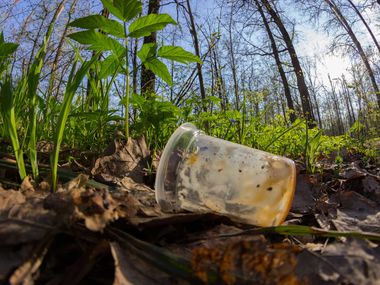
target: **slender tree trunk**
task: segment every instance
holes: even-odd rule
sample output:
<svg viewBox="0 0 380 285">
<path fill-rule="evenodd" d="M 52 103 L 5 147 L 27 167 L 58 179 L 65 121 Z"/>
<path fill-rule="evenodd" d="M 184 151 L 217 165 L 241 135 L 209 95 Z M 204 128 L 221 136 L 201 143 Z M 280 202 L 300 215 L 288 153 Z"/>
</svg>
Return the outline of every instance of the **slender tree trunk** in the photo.
<svg viewBox="0 0 380 285">
<path fill-rule="evenodd" d="M 155 92 L 155 83 L 156 79 L 155 74 L 151 71 L 147 69 L 142 65 L 141 70 L 141 94 L 146 97 L 149 97 L 151 93 Z M 148 15 L 151 14 L 158 14 L 160 6 L 160 0 L 149 0 L 148 9 Z M 144 37 L 144 39 L 143 43 L 145 44 L 152 43 L 156 43 L 157 39 L 157 34 L 158 33 L 154 32 L 148 36 Z"/>
<path fill-rule="evenodd" d="M 356 119 L 355 120 L 355 115 L 354 111 L 351 96 L 348 87 L 347 83 L 344 76 L 342 78 L 342 88 L 344 91 L 345 96 L 347 104 L 347 107 L 349 111 L 350 116 L 349 119 L 349 123 L 350 127 L 352 126 Z"/>
<path fill-rule="evenodd" d="M 132 89 L 134 94 L 137 94 L 137 77 L 138 71 L 137 56 L 138 44 L 138 40 L 137 38 L 133 40 L 133 44 L 131 40 L 131 44 L 133 45 L 131 49 L 132 51 Z"/>
<path fill-rule="evenodd" d="M 37 34 L 35 40 L 34 38 L 33 46 L 31 51 L 27 70 L 29 71 L 30 68 L 33 62 L 34 54 L 38 44 L 38 41 L 41 37 L 42 30 L 46 19 L 47 19 L 48 14 L 48 10 L 44 6 L 45 12 L 44 16 L 42 16 L 42 20 L 40 26 L 39 26 Z"/>
<path fill-rule="evenodd" d="M 365 66 L 369 77 L 372 84 L 373 89 L 376 95 L 379 109 L 380 109 L 380 91 L 375 78 L 373 71 L 371 67 L 368 59 L 360 43 L 352 29 L 338 7 L 333 0 L 325 0 L 326 4 L 327 3 L 337 19 L 346 31 L 352 40 Z"/>
<path fill-rule="evenodd" d="M 287 30 L 280 17 L 268 0 L 262 0 L 262 2 L 268 12 L 271 16 L 275 23 L 279 29 L 286 45 L 287 49 L 289 53 L 292 64 L 296 77 L 298 90 L 299 90 L 301 100 L 302 110 L 305 117 L 309 122 L 309 124 L 313 125 L 315 120 L 311 105 L 309 92 L 305 81 L 304 74 L 291 38 Z"/>
<path fill-rule="evenodd" d="M 224 88 L 224 84 L 221 72 L 219 66 L 218 58 L 216 52 L 214 48 L 211 53 L 211 61 L 213 62 L 214 70 L 214 85 L 219 98 L 221 101 L 221 108 L 222 110 L 226 110 L 226 104 L 227 104 L 225 96 Z"/>
<path fill-rule="evenodd" d="M 380 54 L 380 45 L 372 31 L 367 22 L 364 18 L 361 13 L 356 6 L 351 0 L 347 0 L 350 4 L 355 12 L 359 17 L 365 26 L 371 37 L 377 48 Z"/>
<path fill-rule="evenodd" d="M 337 128 L 339 136 L 340 135 L 344 133 L 342 118 L 340 108 L 339 101 L 335 88 L 331 79 L 330 74 L 328 74 L 328 77 L 331 89 L 331 92 L 333 104 L 332 104 L 333 106 L 337 123 Z"/>
<path fill-rule="evenodd" d="M 290 112 L 290 118 L 291 122 L 294 122 L 296 118 L 293 101 L 291 95 L 289 84 L 284 70 L 281 61 L 279 54 L 279 53 L 275 40 L 274 36 L 271 30 L 262 8 L 258 0 L 255 0 L 256 5 L 260 14 L 266 31 L 271 44 L 271 46 L 273 54 L 283 86 L 287 104 L 288 108 Z"/>
<path fill-rule="evenodd" d="M 62 53 L 62 49 L 68 30 L 69 26 L 68 25 L 71 21 L 71 17 L 74 12 L 77 1 L 78 0 L 73 0 L 72 4 L 71 4 L 66 23 L 65 27 L 57 47 L 57 52 L 56 52 L 52 66 L 51 76 L 50 77 L 48 90 L 47 95 L 47 104 L 50 99 L 53 93 L 54 85 L 56 77 L 58 66 L 59 60 Z M 56 90 L 55 95 L 56 98 L 58 96 L 59 90 Z"/>
<path fill-rule="evenodd" d="M 235 60 L 235 53 L 233 44 L 234 42 L 232 36 L 232 18 L 233 14 L 232 11 L 232 7 L 231 5 L 230 17 L 228 27 L 228 47 L 230 58 L 230 63 L 231 67 L 234 91 L 235 101 L 235 110 L 239 110 L 240 105 L 239 90 L 237 75 L 237 68 Z"/>
<path fill-rule="evenodd" d="M 199 58 L 201 58 L 200 53 L 199 43 L 196 29 L 195 22 L 191 8 L 190 1 L 186 0 L 187 8 L 187 12 L 189 17 L 190 25 L 190 32 L 192 36 L 195 53 Z M 200 93 L 202 100 L 206 99 L 206 95 L 202 71 L 202 67 L 200 63 L 197 63 L 197 72 L 199 83 Z M 202 108 L 204 112 L 207 112 L 207 107 L 204 103 L 202 107 Z"/>
</svg>

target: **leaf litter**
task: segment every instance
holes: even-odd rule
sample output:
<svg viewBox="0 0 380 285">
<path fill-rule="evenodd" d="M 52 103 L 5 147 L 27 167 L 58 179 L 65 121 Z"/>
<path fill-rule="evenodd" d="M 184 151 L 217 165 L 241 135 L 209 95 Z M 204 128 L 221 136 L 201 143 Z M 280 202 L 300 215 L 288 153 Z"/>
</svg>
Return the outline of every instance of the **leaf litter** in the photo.
<svg viewBox="0 0 380 285">
<path fill-rule="evenodd" d="M 228 284 L 380 284 L 380 225 L 380 180 L 377 166 L 365 166 L 359 161 L 338 165 L 331 164 L 324 167 L 320 173 L 309 175 L 302 168 L 298 167 L 296 196 L 290 213 L 284 225 L 279 227 L 261 228 L 239 224 L 221 216 L 186 212 L 173 214 L 162 213 L 156 203 L 153 189 L 145 183 L 148 168 L 153 165 L 150 153 L 143 138 L 124 141 L 118 137 L 105 154 L 96 161 L 91 173 L 96 182 L 81 174 L 60 186 L 56 193 L 49 193 L 49 184 L 45 181 L 38 184 L 27 176 L 18 188 L 0 188 L 0 283 L 21 284 Z"/>
</svg>

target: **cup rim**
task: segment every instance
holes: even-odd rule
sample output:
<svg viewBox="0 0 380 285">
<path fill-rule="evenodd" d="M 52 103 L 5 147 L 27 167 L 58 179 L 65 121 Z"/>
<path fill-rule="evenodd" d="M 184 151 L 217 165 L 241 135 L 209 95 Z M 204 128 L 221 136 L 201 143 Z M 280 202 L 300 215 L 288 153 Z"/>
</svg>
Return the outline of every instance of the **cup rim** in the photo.
<svg viewBox="0 0 380 285">
<path fill-rule="evenodd" d="M 157 169 L 156 175 L 155 186 L 154 185 L 155 191 L 155 197 L 157 202 L 161 208 L 165 208 L 165 210 L 169 211 L 173 211 L 174 207 L 169 203 L 162 204 L 162 202 L 167 200 L 165 188 L 165 179 L 169 161 L 170 156 L 175 147 L 178 140 L 185 134 L 191 132 L 194 136 L 197 132 L 201 132 L 194 124 L 186 122 L 188 123 L 184 123 L 177 128 L 171 136 L 166 144 L 164 149 L 161 155 Z"/>
</svg>

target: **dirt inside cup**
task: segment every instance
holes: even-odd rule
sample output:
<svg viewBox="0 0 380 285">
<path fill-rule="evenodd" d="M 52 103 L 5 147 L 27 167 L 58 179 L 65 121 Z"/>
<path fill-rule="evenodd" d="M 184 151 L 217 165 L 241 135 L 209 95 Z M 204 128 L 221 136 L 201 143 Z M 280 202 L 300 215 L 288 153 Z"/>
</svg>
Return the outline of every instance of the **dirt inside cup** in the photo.
<svg viewBox="0 0 380 285">
<path fill-rule="evenodd" d="M 190 123 L 185 123 L 176 130 L 169 140 L 163 152 L 158 167 L 155 186 L 156 200 L 164 212 L 177 212 L 183 210 L 195 212 L 210 212 L 225 215 L 236 221 L 261 226 L 275 226 L 281 224 L 285 219 L 288 213 L 294 196 L 296 171 L 294 162 L 290 159 L 206 135 Z"/>
</svg>

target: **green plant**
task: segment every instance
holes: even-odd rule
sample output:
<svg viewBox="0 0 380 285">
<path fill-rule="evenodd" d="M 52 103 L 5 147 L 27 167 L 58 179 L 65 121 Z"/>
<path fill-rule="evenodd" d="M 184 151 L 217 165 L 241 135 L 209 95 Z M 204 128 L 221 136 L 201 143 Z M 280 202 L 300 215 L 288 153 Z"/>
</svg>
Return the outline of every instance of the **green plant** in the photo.
<svg viewBox="0 0 380 285">
<path fill-rule="evenodd" d="M 48 43 L 52 34 L 55 23 L 63 8 L 64 1 L 57 8 L 49 25 L 40 48 L 37 52 L 35 57 L 27 73 L 19 80 L 17 88 L 12 89 L 12 81 L 7 74 L 3 83 L 2 92 L 3 109 L 2 112 L 8 134 L 12 142 L 13 148 L 19 168 L 20 178 L 23 179 L 26 175 L 23 158 L 23 148 L 25 143 L 29 152 L 29 158 L 31 165 L 34 179 L 38 179 L 39 175 L 37 157 L 37 118 L 39 98 L 38 93 L 38 87 L 41 73 L 46 53 Z M 22 145 L 19 142 L 19 138 L 22 133 L 17 127 L 18 115 L 23 110 L 28 116 Z M 0 41 L 4 50 L 0 53 L 4 53 L 3 57 L 11 54 L 16 50 L 17 45 L 10 43 L 5 43 L 2 33 Z M 2 70 L 6 64 L 2 63 Z"/>
<path fill-rule="evenodd" d="M 71 107 L 71 104 L 76 91 L 89 69 L 96 59 L 95 55 L 90 61 L 84 62 L 80 68 L 76 72 L 76 62 L 73 64 L 68 81 L 65 92 L 62 106 L 60 111 L 57 125 L 57 129 L 54 135 L 54 149 L 51 155 L 51 165 L 52 187 L 53 191 L 57 190 L 56 189 L 57 183 L 57 177 L 58 163 L 60 147 L 62 142 L 64 131 Z"/>
<path fill-rule="evenodd" d="M 93 15 L 75 20 L 69 25 L 87 30 L 74 33 L 69 35 L 70 38 L 80 43 L 88 46 L 88 49 L 100 52 L 107 52 L 108 54 L 103 64 L 103 76 L 113 74 L 120 68 L 125 78 L 125 91 L 123 103 L 125 110 L 125 133 L 128 138 L 129 134 L 129 106 L 131 93 L 130 88 L 129 76 L 130 76 L 128 39 L 133 38 L 139 38 L 147 36 L 154 32 L 161 30 L 169 24 L 177 24 L 168 14 L 150 14 L 146 16 L 139 17 L 142 11 L 142 2 L 137 0 L 101 0 L 105 9 L 107 9 L 117 20 L 109 19 L 100 15 Z M 200 59 L 191 53 L 186 51 L 180 47 L 174 46 L 161 46 L 159 49 L 156 44 L 151 43 L 147 44 L 143 44 L 137 54 L 143 65 L 165 81 L 170 85 L 172 84 L 172 79 L 167 67 L 159 58 L 171 60 L 182 63 L 197 62 L 201 63 Z M 123 40 L 124 46 L 118 41 Z"/>
<path fill-rule="evenodd" d="M 21 180 L 26 176 L 26 172 L 24 160 L 23 155 L 23 150 L 20 145 L 18 136 L 16 118 L 15 110 L 14 93 L 15 91 L 12 85 L 12 80 L 10 76 L 8 71 L 8 67 L 9 61 L 17 49 L 18 45 L 13 43 L 5 42 L 3 33 L 1 31 L 0 36 L 0 112 L 3 122 L 3 132 L 8 136 L 11 141 L 12 146 L 16 159 L 19 173 Z"/>
<path fill-rule="evenodd" d="M 166 101 L 158 96 L 153 94 L 149 99 L 132 93 L 131 103 L 138 113 L 136 120 L 133 125 L 133 131 L 136 135 L 140 135 L 144 134 L 147 142 L 151 147 L 154 150 L 162 149 L 165 145 L 171 134 L 174 130 L 179 120 L 179 109 L 171 103 Z"/>
<path fill-rule="evenodd" d="M 316 169 L 316 164 L 320 151 L 322 132 L 321 130 L 313 129 L 309 129 L 307 122 L 305 125 L 305 148 L 304 157 L 306 169 L 309 173 L 315 173 Z"/>
</svg>

